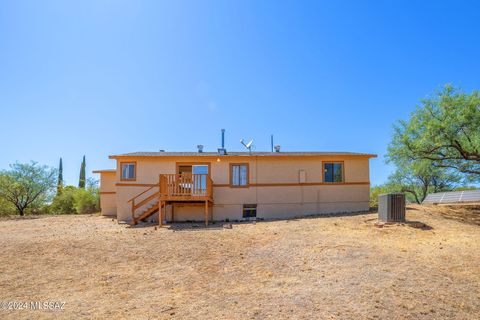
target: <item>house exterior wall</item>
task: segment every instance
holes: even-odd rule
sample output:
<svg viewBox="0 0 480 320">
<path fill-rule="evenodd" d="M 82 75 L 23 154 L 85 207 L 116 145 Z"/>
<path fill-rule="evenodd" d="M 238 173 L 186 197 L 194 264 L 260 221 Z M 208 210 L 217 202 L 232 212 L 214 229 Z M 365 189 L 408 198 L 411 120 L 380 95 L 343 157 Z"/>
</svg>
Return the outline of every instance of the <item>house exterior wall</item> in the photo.
<svg viewBox="0 0 480 320">
<path fill-rule="evenodd" d="M 200 157 L 153 157 L 117 158 L 117 170 L 115 176 L 117 220 L 122 221 L 131 221 L 131 204 L 129 200 L 159 181 L 159 174 L 176 173 L 177 163 L 209 163 L 211 177 L 213 181 L 213 194 L 214 204 L 211 210 L 214 220 L 241 220 L 243 204 L 257 204 L 257 218 L 283 218 L 314 214 L 348 212 L 365 211 L 369 210 L 369 157 L 365 156 L 298 156 L 294 157 L 252 156 L 220 156 L 210 157 L 202 156 Z M 249 163 L 249 187 L 245 188 L 230 187 L 230 163 Z M 344 165 L 344 183 L 323 183 L 323 162 L 342 161 Z M 175 221 L 190 220 L 204 220 L 204 206 L 180 204 L 175 204 Z M 120 162 L 136 162 L 136 181 L 120 181 Z M 300 171 L 304 171 L 304 183 L 300 183 Z M 167 207 L 167 219 L 171 219 L 171 207 Z"/>
<path fill-rule="evenodd" d="M 116 186 L 116 173 L 108 171 L 100 171 L 100 202 L 101 214 L 105 216 L 110 216 L 115 217 L 117 214 L 117 209 Z"/>
</svg>

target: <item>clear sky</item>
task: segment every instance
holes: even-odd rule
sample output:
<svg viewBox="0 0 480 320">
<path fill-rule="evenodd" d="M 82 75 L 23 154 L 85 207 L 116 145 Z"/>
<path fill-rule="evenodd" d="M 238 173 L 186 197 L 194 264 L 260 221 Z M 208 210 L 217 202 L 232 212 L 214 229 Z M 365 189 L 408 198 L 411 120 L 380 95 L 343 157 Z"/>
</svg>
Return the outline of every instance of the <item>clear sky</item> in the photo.
<svg viewBox="0 0 480 320">
<path fill-rule="evenodd" d="M 138 151 L 195 151 L 197 144 L 204 144 L 206 150 L 216 150 L 220 143 L 220 128 L 226 128 L 226 149 L 233 151 L 243 150 L 238 139 L 254 139 L 256 151 L 270 150 L 270 133 L 285 151 L 351 151 L 375 153 L 380 157 L 371 161 L 371 178 L 373 185 L 384 182 L 392 168 L 384 164 L 383 156 L 392 133 L 392 122 L 407 117 L 420 100 L 449 82 L 468 91 L 480 88 L 480 1 L 474 1 L 204 1 L 124 1 L 118 0 L 42 1 L 2 0 L 0 4 L 0 169 L 6 169 L 10 163 L 33 160 L 55 167 L 62 156 L 66 183 L 76 184 L 82 156 L 87 156 L 87 170 L 114 167 L 110 154 Z"/>
</svg>

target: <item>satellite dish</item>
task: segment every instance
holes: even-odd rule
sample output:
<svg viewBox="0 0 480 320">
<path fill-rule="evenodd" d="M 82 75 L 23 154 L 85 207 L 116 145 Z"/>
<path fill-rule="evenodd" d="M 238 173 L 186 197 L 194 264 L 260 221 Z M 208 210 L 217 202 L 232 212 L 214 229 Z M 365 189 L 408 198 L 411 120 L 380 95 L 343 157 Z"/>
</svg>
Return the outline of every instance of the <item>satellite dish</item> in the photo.
<svg viewBox="0 0 480 320">
<path fill-rule="evenodd" d="M 251 149 L 253 145 L 253 140 L 250 140 L 246 145 L 243 139 L 240 139 L 240 143 L 246 147 L 249 151 L 251 154 Z"/>
</svg>

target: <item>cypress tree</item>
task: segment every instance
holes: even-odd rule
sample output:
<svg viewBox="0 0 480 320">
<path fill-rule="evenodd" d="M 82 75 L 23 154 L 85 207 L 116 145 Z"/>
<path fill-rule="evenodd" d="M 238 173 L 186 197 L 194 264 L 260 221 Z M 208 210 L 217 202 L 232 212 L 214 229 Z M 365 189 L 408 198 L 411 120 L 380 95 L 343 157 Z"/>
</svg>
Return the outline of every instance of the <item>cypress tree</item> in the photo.
<svg viewBox="0 0 480 320">
<path fill-rule="evenodd" d="M 59 195 L 62 193 L 63 189 L 63 169 L 62 158 L 60 157 L 58 173 L 57 190 L 57 195 Z"/>
<path fill-rule="evenodd" d="M 79 181 L 78 187 L 81 188 L 85 189 L 86 179 L 86 165 L 85 156 L 84 154 L 80 170 Z"/>
</svg>

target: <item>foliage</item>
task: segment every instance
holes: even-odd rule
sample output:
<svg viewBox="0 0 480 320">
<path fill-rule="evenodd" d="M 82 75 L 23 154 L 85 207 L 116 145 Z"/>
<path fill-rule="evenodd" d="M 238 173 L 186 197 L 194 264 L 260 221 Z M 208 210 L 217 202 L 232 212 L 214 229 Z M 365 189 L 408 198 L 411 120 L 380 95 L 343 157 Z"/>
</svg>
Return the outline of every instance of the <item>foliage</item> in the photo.
<svg viewBox="0 0 480 320">
<path fill-rule="evenodd" d="M 480 187 L 472 186 L 465 185 L 465 186 L 456 187 L 453 191 L 461 191 L 474 190 L 478 190 L 479 188 Z"/>
<path fill-rule="evenodd" d="M 378 196 L 382 194 L 387 194 L 385 193 L 393 192 L 393 190 L 389 184 L 382 184 L 384 185 L 380 185 L 371 187 L 370 192 L 370 208 L 378 208 Z"/>
<path fill-rule="evenodd" d="M 92 213 L 100 211 L 100 202 L 98 182 L 97 180 L 90 178 L 87 181 L 87 188 L 83 189 L 79 188 L 76 193 L 74 197 L 75 201 L 75 206 L 77 213 Z"/>
<path fill-rule="evenodd" d="M 82 214 L 98 212 L 100 210 L 99 201 L 99 193 L 98 184 L 95 180 L 87 179 L 87 189 L 77 188 L 73 186 L 66 186 L 61 194 L 56 196 L 53 201 L 51 207 L 51 212 L 55 214 Z"/>
<path fill-rule="evenodd" d="M 394 128 L 395 132 L 388 151 L 391 158 L 399 157 L 407 157 L 412 160 L 430 160 L 433 167 L 442 168 L 449 168 L 463 174 L 471 181 L 480 181 L 480 94 L 477 90 L 470 94 L 466 94 L 448 85 L 432 99 L 426 99 L 422 101 L 422 106 L 417 108 L 411 115 L 409 121 L 401 121 Z"/>
<path fill-rule="evenodd" d="M 62 193 L 56 195 L 50 207 L 51 213 L 56 214 L 72 214 L 76 213 L 75 204 L 75 193 L 77 192 L 77 188 L 73 186 L 67 186 L 63 188 Z"/>
<path fill-rule="evenodd" d="M 74 196 L 75 202 L 75 208 L 77 213 L 82 213 L 82 214 L 98 212 L 99 210 L 99 199 L 97 194 L 85 189 L 79 188 Z"/>
<path fill-rule="evenodd" d="M 10 170 L 0 172 L 0 197 L 14 206 L 19 214 L 23 216 L 27 209 L 34 209 L 40 207 L 51 199 L 56 182 L 55 180 L 56 170 L 45 166 L 41 166 L 34 162 L 26 164 L 16 163 L 10 166 Z"/>
<path fill-rule="evenodd" d="M 86 160 L 84 155 L 83 158 L 81 165 L 79 178 L 79 182 L 78 187 L 81 188 L 85 189 L 86 181 Z"/>
<path fill-rule="evenodd" d="M 461 178 L 459 175 L 447 169 L 432 166 L 431 161 L 427 160 L 412 160 L 410 161 L 395 161 L 397 165 L 396 171 L 389 177 L 388 182 L 390 190 L 398 192 L 403 192 L 407 194 L 407 200 L 421 204 L 428 194 L 428 193 L 452 190 L 460 182 Z"/>
<path fill-rule="evenodd" d="M 16 209 L 14 205 L 10 202 L 9 202 L 4 199 L 0 197 L 0 216 L 5 215 L 13 215 L 16 213 Z"/>
<path fill-rule="evenodd" d="M 57 188 L 57 195 L 61 194 L 63 190 L 63 169 L 62 158 L 60 158 L 58 173 Z"/>
</svg>

